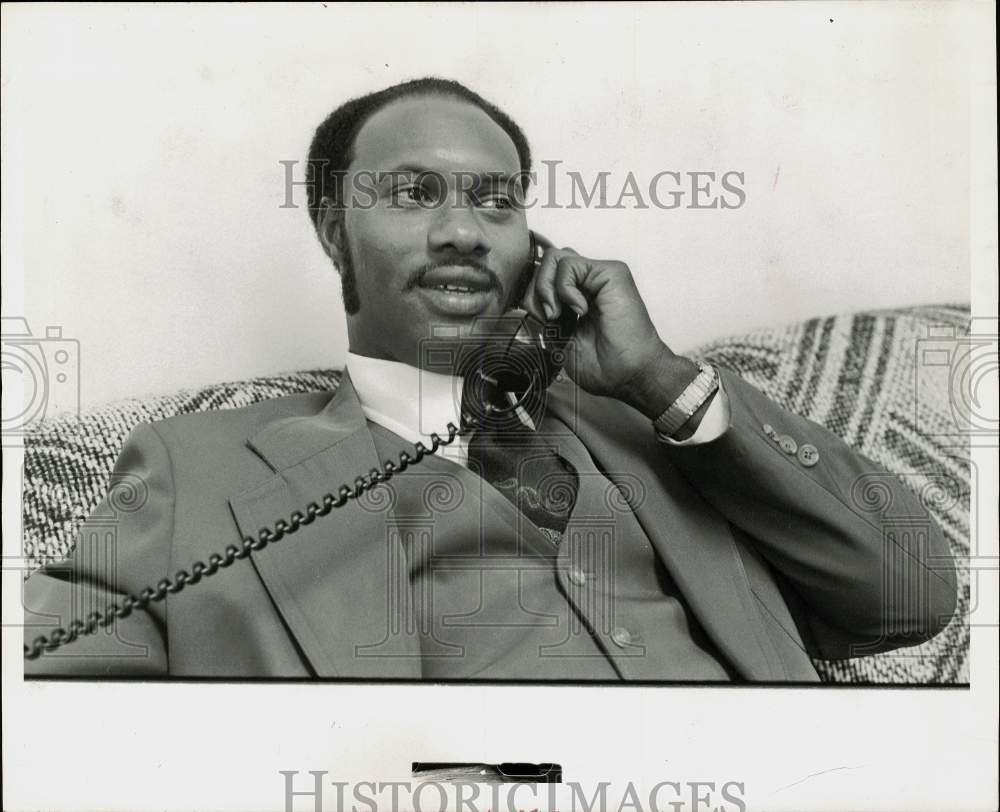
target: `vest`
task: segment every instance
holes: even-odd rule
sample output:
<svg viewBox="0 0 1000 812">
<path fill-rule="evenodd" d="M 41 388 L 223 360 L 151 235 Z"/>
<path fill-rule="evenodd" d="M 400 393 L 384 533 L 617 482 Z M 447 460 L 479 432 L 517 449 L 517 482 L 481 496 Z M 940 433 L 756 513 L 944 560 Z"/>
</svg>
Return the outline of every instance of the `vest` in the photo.
<svg viewBox="0 0 1000 812">
<path fill-rule="evenodd" d="M 564 423 L 547 414 L 540 427 L 555 450 L 574 465 L 580 477 L 580 490 L 561 542 L 556 546 L 491 484 L 457 463 L 433 454 L 388 482 L 382 504 L 390 531 L 403 551 L 412 604 L 404 614 L 416 626 L 421 646 L 421 672 L 424 679 L 584 681 L 730 681 L 737 677 L 696 621 L 618 487 L 597 469 L 585 447 Z M 411 445 L 384 427 L 368 422 L 380 459 L 392 458 Z"/>
</svg>

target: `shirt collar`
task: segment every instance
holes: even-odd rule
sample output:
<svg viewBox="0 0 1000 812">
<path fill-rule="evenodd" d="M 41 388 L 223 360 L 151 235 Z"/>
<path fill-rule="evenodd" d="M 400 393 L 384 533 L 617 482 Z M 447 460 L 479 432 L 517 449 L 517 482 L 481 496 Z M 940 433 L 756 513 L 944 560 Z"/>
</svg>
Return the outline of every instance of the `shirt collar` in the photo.
<svg viewBox="0 0 1000 812">
<path fill-rule="evenodd" d="M 458 427 L 464 381 L 461 377 L 422 370 L 404 363 L 354 354 L 347 352 L 346 366 L 366 417 L 413 443 L 421 441 L 429 445 L 431 432 L 435 432 L 443 438 L 447 438 L 449 421 Z"/>
</svg>

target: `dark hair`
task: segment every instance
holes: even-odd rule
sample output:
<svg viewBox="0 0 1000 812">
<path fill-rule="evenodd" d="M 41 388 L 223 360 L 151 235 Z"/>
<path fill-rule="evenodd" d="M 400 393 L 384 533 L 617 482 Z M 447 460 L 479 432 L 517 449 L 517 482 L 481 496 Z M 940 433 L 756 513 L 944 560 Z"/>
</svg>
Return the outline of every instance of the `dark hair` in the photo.
<svg viewBox="0 0 1000 812">
<path fill-rule="evenodd" d="M 324 195 L 330 196 L 338 207 L 344 205 L 343 180 L 353 156 L 354 143 L 358 133 L 371 116 L 392 102 L 406 97 L 429 96 L 450 97 L 467 102 L 479 108 L 507 133 L 516 147 L 525 184 L 531 167 L 531 157 L 528 142 L 520 128 L 508 115 L 473 91 L 457 81 L 433 77 L 426 77 L 408 81 L 347 101 L 329 114 L 316 130 L 310 146 L 307 167 L 307 188 L 309 211 L 314 227 L 318 227 L 321 200 Z"/>
</svg>

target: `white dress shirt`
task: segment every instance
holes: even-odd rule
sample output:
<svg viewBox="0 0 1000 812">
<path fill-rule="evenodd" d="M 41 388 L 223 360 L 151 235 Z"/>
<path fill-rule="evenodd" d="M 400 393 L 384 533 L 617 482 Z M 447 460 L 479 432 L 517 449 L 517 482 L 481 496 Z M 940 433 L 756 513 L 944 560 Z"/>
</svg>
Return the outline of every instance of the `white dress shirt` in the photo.
<svg viewBox="0 0 1000 812">
<path fill-rule="evenodd" d="M 421 442 L 430 447 L 430 433 L 435 432 L 443 438 L 447 438 L 447 424 L 461 425 L 459 413 L 464 381 L 461 377 L 426 371 L 403 363 L 348 353 L 346 364 L 366 418 L 380 425 L 411 443 Z M 661 440 L 672 445 L 685 446 L 707 443 L 721 436 L 729 426 L 730 412 L 728 399 L 720 383 L 719 390 L 707 409 L 696 432 L 684 441 Z M 469 435 L 456 438 L 450 445 L 441 447 L 437 453 L 467 468 Z M 651 435 L 657 436 L 651 425 Z"/>
</svg>

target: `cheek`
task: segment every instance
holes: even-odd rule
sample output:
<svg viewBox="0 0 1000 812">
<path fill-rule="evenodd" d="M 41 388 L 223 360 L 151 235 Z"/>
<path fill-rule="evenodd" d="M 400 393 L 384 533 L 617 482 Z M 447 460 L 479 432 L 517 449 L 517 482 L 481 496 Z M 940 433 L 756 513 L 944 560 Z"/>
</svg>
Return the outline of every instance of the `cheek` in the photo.
<svg viewBox="0 0 1000 812">
<path fill-rule="evenodd" d="M 355 266 L 359 277 L 358 284 L 374 290 L 378 290 L 380 295 L 389 295 L 397 293 L 413 271 L 424 263 L 422 249 L 425 239 L 417 224 L 401 223 L 389 212 L 373 210 L 359 213 L 348 221 L 348 229 L 351 237 Z"/>
<path fill-rule="evenodd" d="M 513 299 L 507 303 L 512 307 L 520 302 L 512 300 L 518 298 L 526 287 L 533 269 L 530 265 L 530 253 L 525 246 L 518 245 L 511 248 L 507 256 L 512 257 L 511 267 L 507 269 L 504 277 L 507 294 Z"/>
</svg>

